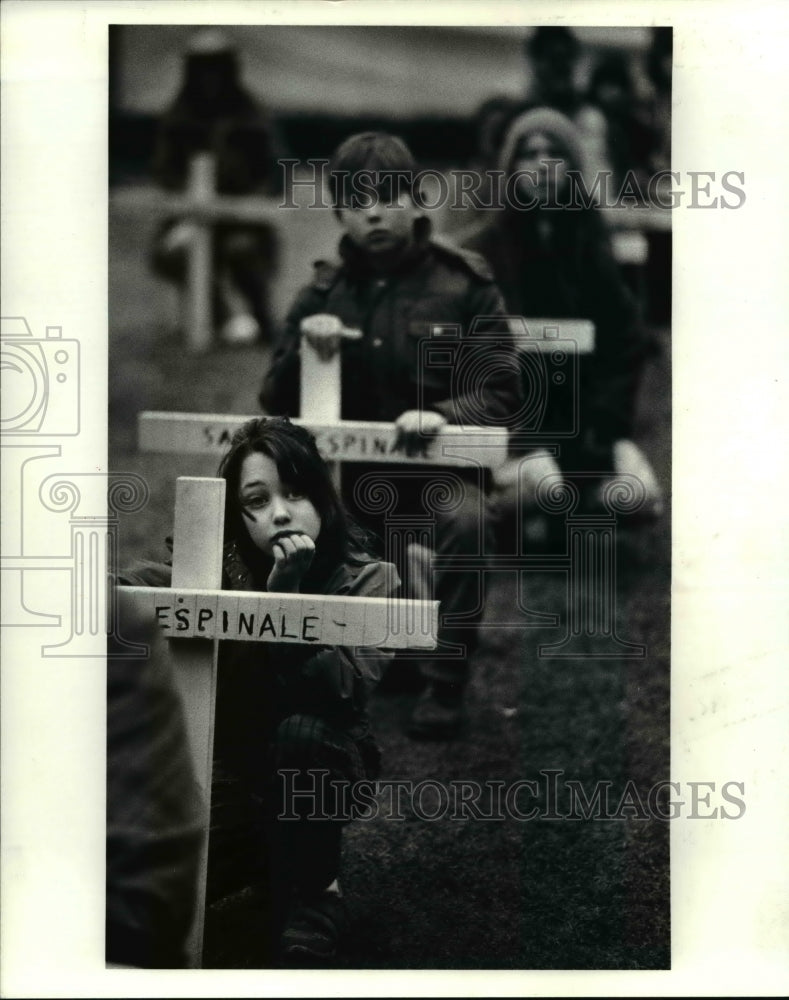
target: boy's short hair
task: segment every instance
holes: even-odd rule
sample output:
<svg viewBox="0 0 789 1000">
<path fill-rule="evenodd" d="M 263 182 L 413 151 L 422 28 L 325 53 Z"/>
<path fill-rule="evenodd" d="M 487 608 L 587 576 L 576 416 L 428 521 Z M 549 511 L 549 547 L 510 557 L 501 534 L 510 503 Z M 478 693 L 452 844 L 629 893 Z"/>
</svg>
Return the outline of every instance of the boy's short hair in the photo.
<svg viewBox="0 0 789 1000">
<path fill-rule="evenodd" d="M 358 207 L 366 199 L 376 196 L 382 200 L 393 200 L 397 195 L 408 194 L 416 204 L 421 204 L 418 179 L 419 168 L 409 148 L 400 137 L 388 133 L 371 131 L 353 135 L 341 143 L 331 158 L 329 174 L 329 188 L 334 209 Z"/>
</svg>

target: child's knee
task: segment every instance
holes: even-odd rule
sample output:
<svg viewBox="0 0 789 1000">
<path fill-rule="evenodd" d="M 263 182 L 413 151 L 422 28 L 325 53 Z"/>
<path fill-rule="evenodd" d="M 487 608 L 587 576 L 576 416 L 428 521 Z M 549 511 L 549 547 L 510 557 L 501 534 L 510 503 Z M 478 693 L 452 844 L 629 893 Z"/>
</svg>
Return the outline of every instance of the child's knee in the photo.
<svg viewBox="0 0 789 1000">
<path fill-rule="evenodd" d="M 648 517 L 658 517 L 662 515 L 664 508 L 663 492 L 651 464 L 641 449 L 631 440 L 619 440 L 613 446 L 614 475 L 605 479 L 600 485 L 600 495 L 603 502 L 608 498 L 615 502 L 620 502 L 630 509 L 625 512 Z"/>
<path fill-rule="evenodd" d="M 280 722 L 275 732 L 275 757 L 278 769 L 314 767 L 325 740 L 325 724 L 316 716 L 298 713 L 289 716 Z"/>
<path fill-rule="evenodd" d="M 462 497 L 451 509 L 437 513 L 436 528 L 436 541 L 438 551 L 454 550 L 476 552 L 480 543 L 480 532 L 487 523 L 486 510 L 487 500 L 483 492 L 472 484 L 467 484 Z"/>
<path fill-rule="evenodd" d="M 539 491 L 549 485 L 554 485 L 562 482 L 562 474 L 556 459 L 545 450 L 538 450 L 527 455 L 511 458 L 503 465 L 494 471 L 494 495 L 497 508 L 503 511 L 513 511 L 529 512 L 539 508 Z"/>
</svg>

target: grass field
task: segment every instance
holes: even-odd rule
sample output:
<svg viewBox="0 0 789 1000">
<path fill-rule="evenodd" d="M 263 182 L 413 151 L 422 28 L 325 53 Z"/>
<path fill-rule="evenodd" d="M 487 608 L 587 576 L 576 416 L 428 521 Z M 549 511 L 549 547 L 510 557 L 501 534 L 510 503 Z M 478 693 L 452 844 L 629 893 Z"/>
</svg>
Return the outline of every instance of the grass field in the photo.
<svg viewBox="0 0 789 1000">
<path fill-rule="evenodd" d="M 437 969 L 654 969 L 670 967 L 668 823 L 655 818 L 621 818 L 608 820 L 439 818 L 432 822 L 408 807 L 402 820 L 379 817 L 352 825 L 345 839 L 343 884 L 352 914 L 352 930 L 339 964 L 344 968 Z M 485 626 L 474 660 L 468 737 L 449 743 L 417 743 L 403 735 L 403 724 L 415 696 L 378 694 L 372 705 L 373 722 L 385 755 L 384 779 L 505 783 L 531 779 L 545 786 L 544 771 L 557 771 L 560 789 L 577 780 L 589 794 L 596 782 L 609 782 L 614 805 L 631 781 L 644 800 L 653 784 L 669 777 L 670 512 L 660 523 L 640 528 L 621 526 L 617 538 L 617 629 L 621 638 L 646 647 L 644 659 L 597 658 L 592 643 L 577 642 L 573 659 L 539 656 L 538 646 L 558 642 L 567 618 L 567 583 L 563 572 L 492 573 L 488 578 Z M 146 272 L 145 253 L 153 224 L 115 213 L 110 219 L 110 461 L 113 472 L 138 472 L 150 486 L 150 501 L 141 512 L 121 517 L 120 564 L 137 557 L 162 558 L 164 538 L 171 529 L 175 477 L 214 474 L 214 460 L 137 454 L 134 419 L 141 408 L 252 414 L 267 355 L 266 348 L 217 350 L 199 360 L 188 356 L 170 322 L 169 293 Z M 221 968 L 257 968 L 266 961 L 252 893 L 243 888 L 211 905 L 207 921 L 205 966 Z M 662 352 L 650 362 L 642 393 L 637 439 L 652 459 L 663 484 L 670 483 L 671 387 L 669 330 L 655 330 Z M 308 261 L 334 239 L 331 217 L 322 218 L 317 240 L 303 212 L 289 213 L 275 305 L 279 312 L 307 273 Z M 520 607 L 559 615 L 560 627 L 529 627 Z"/>
</svg>

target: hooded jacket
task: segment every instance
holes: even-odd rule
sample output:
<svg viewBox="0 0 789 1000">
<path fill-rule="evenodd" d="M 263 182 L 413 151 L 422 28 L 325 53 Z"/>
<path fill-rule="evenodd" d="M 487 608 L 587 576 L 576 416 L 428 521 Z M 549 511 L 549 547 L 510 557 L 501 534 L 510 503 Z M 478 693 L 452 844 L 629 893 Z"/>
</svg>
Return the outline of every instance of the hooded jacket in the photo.
<svg viewBox="0 0 789 1000">
<path fill-rule="evenodd" d="M 595 353 L 578 358 L 578 392 L 575 399 L 549 392 L 543 428 L 546 434 L 568 427 L 572 418 L 566 408 L 576 406 L 580 437 L 564 446 L 566 452 L 575 450 L 574 460 L 593 462 L 602 472 L 610 468 L 612 443 L 632 435 L 635 399 L 642 365 L 648 347 L 635 302 L 623 280 L 611 250 L 609 238 L 596 208 L 535 208 L 522 210 L 509 206 L 491 213 L 459 238 L 462 245 L 486 257 L 511 313 L 526 317 L 590 319 L 595 325 Z M 519 143 L 524 137 L 538 131 L 552 135 L 564 149 L 569 167 L 582 172 L 584 164 L 580 135 L 571 121 L 553 109 L 536 109 L 519 116 L 510 126 L 502 145 L 499 168 L 509 175 Z"/>
</svg>

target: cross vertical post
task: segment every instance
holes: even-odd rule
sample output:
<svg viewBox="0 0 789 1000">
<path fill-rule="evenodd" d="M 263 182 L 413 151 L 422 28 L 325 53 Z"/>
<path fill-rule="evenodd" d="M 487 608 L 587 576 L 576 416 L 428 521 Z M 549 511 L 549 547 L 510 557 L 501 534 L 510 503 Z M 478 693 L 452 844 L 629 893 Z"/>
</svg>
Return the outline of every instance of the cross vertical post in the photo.
<svg viewBox="0 0 789 1000">
<path fill-rule="evenodd" d="M 212 226 L 210 222 L 199 217 L 192 220 L 193 233 L 188 256 L 188 343 L 190 351 L 195 354 L 205 353 L 211 346 L 213 337 L 212 297 L 213 275 L 212 244 Z M 216 166 L 214 157 L 206 152 L 194 157 L 190 163 L 189 182 L 189 195 L 196 204 L 209 204 L 214 196 Z"/>
<path fill-rule="evenodd" d="M 337 424 L 341 423 L 341 359 L 339 350 L 329 359 L 323 360 L 305 336 L 301 338 L 301 404 L 300 409 L 302 421 L 318 423 Z M 336 488 L 340 489 L 340 464 L 336 462 L 329 462 L 332 478 Z"/>
<path fill-rule="evenodd" d="M 201 966 L 205 912 L 215 708 L 218 656 L 218 642 L 195 639 L 185 639 L 169 643 L 175 683 L 182 701 L 192 760 L 203 803 L 203 841 L 201 847 L 195 915 L 187 946 L 190 966 Z M 219 588 L 221 584 L 225 486 L 224 480 L 192 477 L 179 477 L 176 484 L 172 588 Z"/>
</svg>

